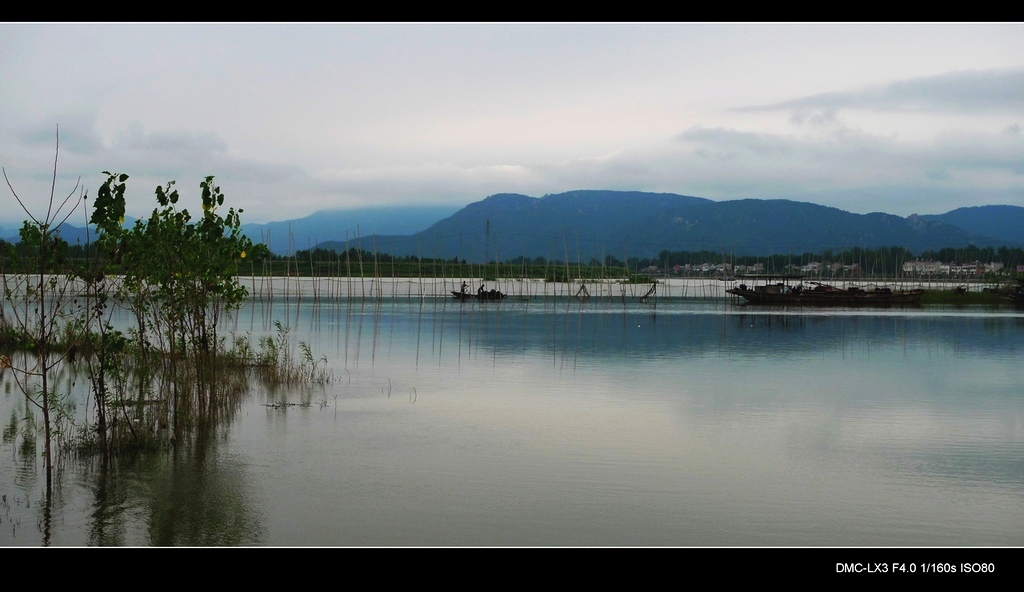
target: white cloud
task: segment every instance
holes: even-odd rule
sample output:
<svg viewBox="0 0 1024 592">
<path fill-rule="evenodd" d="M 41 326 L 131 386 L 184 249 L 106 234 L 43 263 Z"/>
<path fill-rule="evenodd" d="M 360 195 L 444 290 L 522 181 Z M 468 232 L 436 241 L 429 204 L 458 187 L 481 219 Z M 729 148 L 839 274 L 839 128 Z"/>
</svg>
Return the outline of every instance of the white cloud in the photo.
<svg viewBox="0 0 1024 592">
<path fill-rule="evenodd" d="M 1024 68 L 962 71 L 896 81 L 860 90 L 825 93 L 792 99 L 772 104 L 740 108 L 736 110 L 791 110 L 805 119 L 808 113 L 833 113 L 839 109 L 856 109 L 878 111 L 928 111 L 968 113 L 989 113 L 996 112 L 1018 114 L 1024 111 Z"/>
</svg>

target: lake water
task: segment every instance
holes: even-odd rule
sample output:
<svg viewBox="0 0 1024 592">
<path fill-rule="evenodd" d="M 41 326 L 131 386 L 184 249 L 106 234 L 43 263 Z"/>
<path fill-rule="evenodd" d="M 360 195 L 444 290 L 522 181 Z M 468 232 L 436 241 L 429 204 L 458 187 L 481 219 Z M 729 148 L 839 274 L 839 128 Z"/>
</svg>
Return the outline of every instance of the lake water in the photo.
<svg viewBox="0 0 1024 592">
<path fill-rule="evenodd" d="M 105 469 L 92 461 L 63 459 L 50 509 L 43 504 L 42 439 L 14 428 L 26 405 L 8 373 L 0 399 L 5 435 L 0 451 L 0 545 L 814 545 L 1024 545 L 1024 314 L 1017 309 L 954 308 L 792 310 L 758 308 L 691 292 L 691 297 L 660 299 L 653 303 L 525 297 L 487 304 L 428 298 L 285 300 L 246 303 L 230 324 L 236 334 L 273 335 L 275 319 L 289 326 L 291 343 L 307 342 L 316 357 L 325 356 L 336 380 L 329 385 L 271 389 L 257 384 L 230 421 L 212 437 L 172 453 L 123 460 Z"/>
</svg>

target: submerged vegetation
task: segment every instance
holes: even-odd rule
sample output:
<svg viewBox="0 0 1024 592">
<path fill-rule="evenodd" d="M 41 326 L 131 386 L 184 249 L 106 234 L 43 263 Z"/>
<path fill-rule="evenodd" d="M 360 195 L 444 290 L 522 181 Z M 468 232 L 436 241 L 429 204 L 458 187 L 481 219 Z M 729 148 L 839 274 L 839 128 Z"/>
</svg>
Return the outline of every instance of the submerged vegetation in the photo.
<svg viewBox="0 0 1024 592">
<path fill-rule="evenodd" d="M 240 263 L 255 247 L 240 231 L 242 209 L 225 208 L 225 197 L 211 175 L 200 182 L 202 213 L 196 216 L 178 205 L 179 194 L 173 181 L 155 189 L 156 206 L 149 217 L 124 227 L 126 174 L 107 172 L 86 219 L 98 234 L 76 257 L 59 235 L 60 227 L 75 214 L 86 215 L 87 194 L 78 185 L 60 202 L 51 195 L 45 216 L 37 216 L 26 208 L 3 170 L 8 187 L 28 218 L 21 230 L 21 241 L 16 249 L 6 246 L 0 253 L 0 273 L 4 297 L 0 314 L 0 378 L 8 373 L 29 404 L 41 412 L 48 492 L 55 445 L 108 458 L 115 453 L 180 446 L 215 429 L 233 414 L 252 379 L 283 383 L 324 383 L 331 380 L 324 357 L 317 360 L 306 343 L 299 343 L 300 356 L 296 357 L 287 338 L 288 329 L 279 324 L 277 338 L 262 338 L 256 348 L 235 335 L 231 347 L 218 331 L 222 317 L 243 303 L 248 291 L 236 281 Z M 78 377 L 87 377 L 91 394 L 90 415 L 82 420 L 69 403 L 71 384 Z M 124 308 L 133 322 L 114 327 L 113 308 Z M 16 425 L 5 428 L 5 439 L 19 431 Z M 25 418 L 24 431 L 35 433 L 36 427 Z"/>
<path fill-rule="evenodd" d="M 254 348 L 249 335 L 233 335 L 232 348 L 225 353 L 225 359 L 228 364 L 237 368 L 252 368 L 264 382 L 275 385 L 280 384 L 327 384 L 333 380 L 333 374 L 326 368 L 327 362 L 326 357 L 316 358 L 307 342 L 300 341 L 298 345 L 300 352 L 298 358 L 293 354 L 288 335 L 290 328 L 275 320 L 276 337 L 264 336 L 259 339 L 258 347 Z"/>
</svg>

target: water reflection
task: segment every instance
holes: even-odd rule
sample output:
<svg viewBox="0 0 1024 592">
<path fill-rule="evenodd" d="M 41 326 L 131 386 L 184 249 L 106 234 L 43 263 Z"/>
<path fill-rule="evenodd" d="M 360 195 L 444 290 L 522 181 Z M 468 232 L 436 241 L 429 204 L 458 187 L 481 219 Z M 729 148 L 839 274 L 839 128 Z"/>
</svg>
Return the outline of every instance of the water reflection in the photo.
<svg viewBox="0 0 1024 592">
<path fill-rule="evenodd" d="M 491 355 L 546 355 L 559 367 L 584 358 L 605 358 L 611 363 L 624 360 L 661 359 L 713 353 L 754 358 L 831 354 L 842 356 L 851 349 L 865 350 L 950 347 L 1001 357 L 1019 352 L 1019 328 L 1024 322 L 1019 314 L 1006 316 L 931 314 L 927 312 L 868 314 L 863 311 L 803 314 L 791 311 L 752 310 L 742 307 L 724 309 L 715 302 L 662 303 L 659 308 L 639 306 L 627 307 L 565 301 L 464 304 L 430 301 L 366 304 L 348 302 L 337 307 L 320 306 L 320 314 L 305 318 L 289 317 L 289 309 L 281 308 L 274 318 L 285 318 L 306 330 L 318 349 L 343 365 L 360 365 L 360 355 L 369 351 L 371 366 L 378 356 L 411 349 L 416 363 L 426 354 L 444 364 L 449 353 L 457 365 L 464 356 L 474 357 L 482 347 Z M 330 318 L 339 307 L 344 311 L 343 321 L 322 327 L 323 317 Z M 248 330 L 259 330 L 250 320 Z M 344 344 L 343 351 L 337 348 L 339 338 Z M 344 332 L 333 330 L 340 325 Z"/>
<path fill-rule="evenodd" d="M 54 536 L 53 544 L 116 546 L 126 545 L 183 546 L 207 546 L 256 545 L 264 543 L 259 507 L 252 499 L 245 470 L 232 457 L 217 450 L 218 443 L 214 440 L 198 442 L 175 453 L 142 455 L 105 462 L 98 458 L 74 463 L 66 469 L 74 474 L 64 483 L 61 528 Z M 5 544 L 39 544 L 33 532 L 22 531 L 5 533 Z"/>
<path fill-rule="evenodd" d="M 1019 403 L 1019 361 L 1024 342 L 1020 312 L 933 309 L 805 311 L 734 306 L 722 300 L 663 300 L 653 304 L 542 299 L 463 303 L 431 298 L 301 301 L 291 298 L 247 305 L 232 320 L 229 330 L 254 337 L 273 336 L 275 319 L 289 326 L 292 339 L 327 357 L 336 380 L 329 385 L 293 387 L 255 383 L 230 420 L 173 454 L 145 455 L 104 465 L 98 461 L 67 462 L 51 533 L 38 532 L 38 445 L 24 429 L 17 395 L 3 395 L 4 436 L 0 483 L 11 515 L 0 520 L 0 543 L 13 544 L 165 545 L 532 544 L 811 545 L 1024 545 L 1024 414 Z"/>
</svg>

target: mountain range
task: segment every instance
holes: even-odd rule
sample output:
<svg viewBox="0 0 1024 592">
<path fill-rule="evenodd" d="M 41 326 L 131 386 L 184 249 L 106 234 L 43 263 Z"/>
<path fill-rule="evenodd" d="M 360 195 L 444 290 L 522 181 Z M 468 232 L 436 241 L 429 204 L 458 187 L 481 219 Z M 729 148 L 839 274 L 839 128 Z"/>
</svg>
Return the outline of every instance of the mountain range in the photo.
<svg viewBox="0 0 1024 592">
<path fill-rule="evenodd" d="M 960 209 L 940 215 L 915 215 L 904 217 L 882 213 L 858 214 L 806 202 L 750 199 L 718 202 L 699 197 L 662 193 L 603 191 L 575 191 L 536 198 L 518 194 L 496 194 L 474 203 L 412 235 L 362 236 L 357 246 L 351 239 L 348 245 L 395 254 L 464 259 L 468 261 L 505 260 L 520 256 L 589 261 L 611 255 L 619 259 L 655 257 L 661 250 L 725 252 L 738 255 L 761 255 L 900 246 L 916 253 L 966 245 L 1019 247 L 1024 244 L 1024 208 L 1013 206 L 988 206 Z M 346 244 L 328 240 L 318 246 L 338 250 L 346 249 Z"/>
<path fill-rule="evenodd" d="M 903 217 L 882 213 L 859 214 L 806 202 L 750 199 L 717 202 L 704 198 L 665 193 L 586 190 L 534 197 L 509 193 L 496 194 L 462 208 L 444 207 L 367 208 L 356 210 L 324 210 L 299 219 L 263 224 L 243 224 L 242 231 L 255 242 L 266 242 L 276 254 L 285 254 L 314 246 L 337 250 L 355 247 L 398 255 L 465 259 L 469 261 L 506 260 L 520 256 L 589 261 L 611 255 L 619 259 L 655 257 L 660 251 L 712 251 L 743 255 L 762 255 L 901 246 L 915 253 L 949 247 L 1019 247 L 1024 245 L 1024 207 L 1000 205 L 961 208 L 942 214 Z M 85 242 L 85 229 L 66 225 L 61 236 L 71 243 Z M 16 242 L 18 232 L 5 229 L 0 235 Z"/>
</svg>

